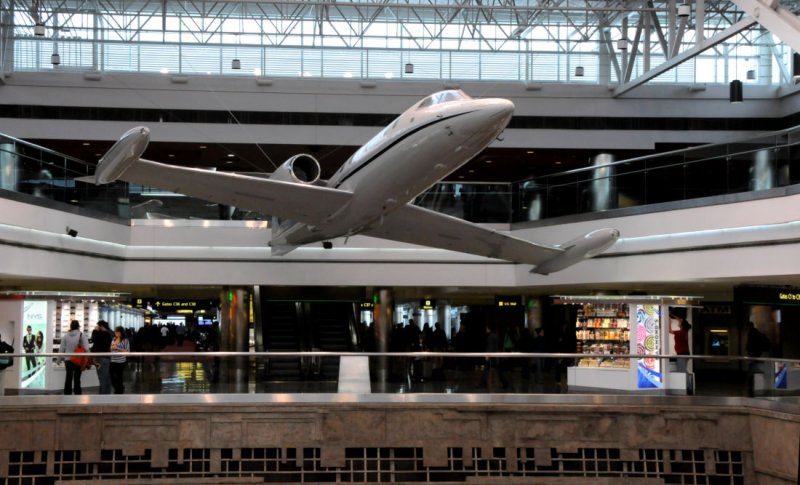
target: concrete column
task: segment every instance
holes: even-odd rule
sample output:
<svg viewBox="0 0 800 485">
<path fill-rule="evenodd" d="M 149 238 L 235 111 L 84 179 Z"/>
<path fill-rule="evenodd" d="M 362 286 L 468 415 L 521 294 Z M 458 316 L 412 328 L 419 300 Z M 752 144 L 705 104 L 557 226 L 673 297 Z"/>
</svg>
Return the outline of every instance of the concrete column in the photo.
<svg viewBox="0 0 800 485">
<path fill-rule="evenodd" d="M 18 180 L 18 157 L 16 153 L 15 145 L 12 143 L 0 143 L 0 189 L 15 191 L 17 190 Z"/>
<path fill-rule="evenodd" d="M 219 341 L 220 351 L 233 351 L 244 352 L 248 351 L 249 323 L 249 311 L 250 291 L 246 288 L 223 287 L 220 298 L 221 313 L 219 333 Z M 220 372 L 220 382 L 228 382 L 232 387 L 230 392 L 246 392 L 248 379 L 248 357 L 243 357 L 222 359 L 217 366 Z"/>
<path fill-rule="evenodd" d="M 751 171 L 750 190 L 766 190 L 776 187 L 777 175 L 771 149 L 763 149 L 755 153 L 753 163 L 751 166 Z"/>
<path fill-rule="evenodd" d="M 593 178 L 591 182 L 590 193 L 591 191 L 591 211 L 602 211 L 616 208 L 617 203 L 616 191 L 614 181 L 614 166 L 602 166 L 615 161 L 614 155 L 606 153 L 602 153 L 595 156 L 592 165 L 600 167 L 594 170 Z"/>
<path fill-rule="evenodd" d="M 394 305 L 393 290 L 389 289 L 382 289 L 378 291 L 379 299 L 379 309 L 376 322 L 374 324 L 375 338 L 377 351 L 384 353 L 388 351 L 389 345 L 389 337 L 392 330 L 394 319 L 393 320 Z M 389 361 L 387 357 L 382 357 L 378 359 L 376 372 L 379 385 L 385 385 L 388 379 Z"/>
<path fill-rule="evenodd" d="M 526 181 L 521 185 L 520 194 L 521 207 L 523 216 L 522 220 L 532 221 L 533 220 L 538 220 L 542 218 L 543 209 L 542 194 L 534 181 Z"/>
<path fill-rule="evenodd" d="M 610 55 L 612 55 L 608 48 L 608 44 L 604 41 L 604 37 L 600 30 L 607 27 L 602 27 L 598 29 L 597 36 L 599 44 L 598 71 L 598 84 L 603 85 L 608 85 L 611 81 L 611 66 Z"/>
<path fill-rule="evenodd" d="M 765 44 L 759 47 L 758 54 L 757 83 L 760 84 L 768 85 L 772 84 L 772 61 L 773 57 L 771 47 Z M 761 28 L 761 32 L 764 38 L 769 38 L 769 30 Z"/>
</svg>

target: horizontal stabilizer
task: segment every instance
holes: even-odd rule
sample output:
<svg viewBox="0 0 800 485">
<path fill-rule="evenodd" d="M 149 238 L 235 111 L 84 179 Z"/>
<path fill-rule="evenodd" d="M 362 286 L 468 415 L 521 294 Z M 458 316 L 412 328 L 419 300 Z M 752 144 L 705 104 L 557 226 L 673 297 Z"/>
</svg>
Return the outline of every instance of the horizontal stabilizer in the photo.
<svg viewBox="0 0 800 485">
<path fill-rule="evenodd" d="M 74 179 L 75 181 L 79 182 L 95 184 L 96 180 L 96 176 L 86 176 L 82 177 L 78 177 Z"/>
</svg>

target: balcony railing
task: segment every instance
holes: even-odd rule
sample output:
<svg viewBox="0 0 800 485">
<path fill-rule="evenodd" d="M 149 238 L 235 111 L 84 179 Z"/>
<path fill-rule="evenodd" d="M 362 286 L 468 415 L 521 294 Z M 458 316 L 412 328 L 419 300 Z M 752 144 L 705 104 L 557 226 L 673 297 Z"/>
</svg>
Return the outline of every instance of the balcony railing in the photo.
<svg viewBox="0 0 800 485">
<path fill-rule="evenodd" d="M 800 126 L 736 142 L 707 145 L 542 175 L 515 183 L 481 183 L 441 182 L 416 198 L 416 205 L 474 222 L 501 223 L 524 222 L 578 214 L 604 212 L 620 209 L 734 194 L 757 193 L 800 183 L 800 157 L 796 146 L 800 138 Z M 0 189 L 29 195 L 31 202 L 46 200 L 125 218 L 267 219 L 268 215 L 237 208 L 229 208 L 176 194 L 133 184 L 119 183 L 103 186 L 75 182 L 75 178 L 93 173 L 94 165 L 6 135 L 0 135 Z"/>
<path fill-rule="evenodd" d="M 405 352 L 165 352 L 128 352 L 122 382 L 125 394 L 228 393 L 400 393 L 492 393 L 530 395 L 571 393 L 622 394 L 641 392 L 650 395 L 758 396 L 774 398 L 800 395 L 800 359 L 776 358 L 756 358 L 728 355 L 658 355 L 567 353 Z M 15 374 L 13 379 L 5 378 L 5 395 L 63 394 L 66 372 L 65 363 L 71 356 L 99 358 L 121 354 L 14 353 L 1 355 L 3 359 L 12 358 L 15 363 L 1 372 Z M 82 372 L 82 389 L 85 394 L 99 394 L 97 374 L 92 365 Z M 287 362 L 295 363 L 296 372 L 288 377 L 285 372 Z M 645 382 L 641 378 L 643 366 L 654 370 Z M 687 361 L 688 373 L 679 372 L 678 361 Z M 331 373 L 328 369 L 337 367 L 339 372 Z"/>
</svg>

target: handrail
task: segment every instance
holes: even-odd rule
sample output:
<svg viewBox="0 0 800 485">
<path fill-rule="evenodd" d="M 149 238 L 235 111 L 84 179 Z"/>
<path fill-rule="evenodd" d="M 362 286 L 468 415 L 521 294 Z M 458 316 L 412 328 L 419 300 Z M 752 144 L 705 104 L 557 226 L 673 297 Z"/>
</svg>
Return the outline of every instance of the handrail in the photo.
<svg viewBox="0 0 800 485">
<path fill-rule="evenodd" d="M 520 183 L 555 177 L 563 176 L 592 171 L 604 168 L 643 161 L 701 150 L 735 144 L 743 144 L 756 139 L 787 134 L 800 130 L 800 124 L 793 127 L 771 132 L 764 133 L 742 140 L 712 143 L 641 156 L 602 164 L 568 170 L 552 174 L 547 174 L 520 180 L 516 183 Z M 683 162 L 682 164 L 692 163 L 704 161 L 715 158 L 714 156 L 703 159 L 700 159 L 689 162 Z M 757 149 L 755 150 L 745 150 L 735 153 L 746 153 L 761 150 Z M 796 142 L 787 144 L 781 146 L 791 146 L 800 143 L 800 139 Z"/>
<path fill-rule="evenodd" d="M 75 162 L 90 168 L 94 167 L 95 165 L 62 153 L 57 152 L 51 149 L 14 137 L 5 133 L 0 133 L 0 139 L 5 138 L 13 142 L 37 149 L 47 153 L 70 161 Z"/>
<path fill-rule="evenodd" d="M 58 358 L 78 356 L 83 357 L 194 357 L 348 357 L 356 356 L 377 357 L 445 357 L 498 358 L 596 358 L 631 359 L 651 358 L 660 359 L 692 359 L 713 361 L 770 362 L 790 363 L 800 365 L 800 359 L 773 357 L 756 357 L 725 355 L 705 355 L 701 354 L 685 355 L 657 354 L 603 354 L 544 352 L 540 353 L 528 352 L 433 352 L 429 351 L 411 352 L 354 352 L 332 351 L 263 351 L 257 352 L 235 351 L 226 351 L 204 352 L 200 351 L 186 352 L 137 352 L 119 353 L 110 352 L 68 353 L 53 352 L 41 353 L 11 353 L 1 354 L 2 358 L 31 357 Z"/>
</svg>

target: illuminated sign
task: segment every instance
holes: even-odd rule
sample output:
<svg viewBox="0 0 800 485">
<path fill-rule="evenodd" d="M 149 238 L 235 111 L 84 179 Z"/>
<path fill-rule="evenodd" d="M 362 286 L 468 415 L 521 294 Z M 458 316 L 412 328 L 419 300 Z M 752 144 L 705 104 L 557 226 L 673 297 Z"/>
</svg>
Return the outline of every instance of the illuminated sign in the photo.
<svg viewBox="0 0 800 485">
<path fill-rule="evenodd" d="M 198 300 L 176 299 L 156 299 L 136 298 L 132 301 L 135 308 L 148 309 L 161 312 L 190 313 L 204 310 L 215 309 L 219 306 L 219 302 L 215 300 Z"/>
<path fill-rule="evenodd" d="M 522 300 L 521 296 L 495 296 L 495 303 L 497 307 L 509 308 L 522 307 Z"/>
<path fill-rule="evenodd" d="M 420 301 L 420 305 L 421 309 L 426 310 L 431 310 L 435 309 L 436 305 L 436 300 L 432 299 L 424 299 Z"/>
<path fill-rule="evenodd" d="M 800 305 L 800 288 L 792 287 L 749 286 L 743 286 L 734 287 L 734 300 L 740 303 L 748 304 L 781 305 Z"/>
<path fill-rule="evenodd" d="M 360 308 L 363 310 L 371 310 L 374 308 L 375 304 L 372 302 L 364 302 L 360 303 Z"/>
</svg>

